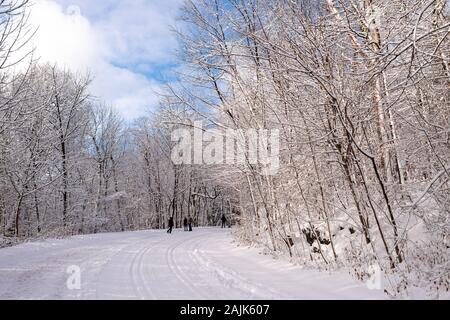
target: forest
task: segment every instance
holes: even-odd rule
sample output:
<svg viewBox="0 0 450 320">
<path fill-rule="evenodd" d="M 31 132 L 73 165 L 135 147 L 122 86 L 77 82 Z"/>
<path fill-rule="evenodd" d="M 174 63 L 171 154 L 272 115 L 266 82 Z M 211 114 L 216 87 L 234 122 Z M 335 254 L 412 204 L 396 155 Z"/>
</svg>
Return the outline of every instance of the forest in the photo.
<svg viewBox="0 0 450 320">
<path fill-rule="evenodd" d="M 0 246 L 8 246 L 32 239 L 99 233 L 167 228 L 168 217 L 174 217 L 175 227 L 182 227 L 184 217 L 192 216 L 196 226 L 217 226 L 223 214 L 233 225 L 234 236 L 240 243 L 264 248 L 269 255 L 289 257 L 293 263 L 321 270 L 346 269 L 358 280 L 368 280 L 372 266 L 379 266 L 388 281 L 384 292 L 391 297 L 401 296 L 418 287 L 434 293 L 449 291 L 450 209 L 450 2 L 440 0 L 186 0 L 173 27 L 178 40 L 176 81 L 166 83 L 158 105 L 146 116 L 130 121 L 121 118 L 116 109 L 90 93 L 91 76 L 40 61 L 32 52 L 21 50 L 35 32 L 27 23 L 28 12 L 33 9 L 28 0 L 0 0 Z M 175 141 L 172 134 L 177 129 L 193 130 L 198 122 L 224 136 L 228 130 L 277 130 L 279 134 L 279 169 L 273 174 L 265 174 L 264 165 L 250 161 L 249 153 L 238 163 L 177 164 L 172 160 Z M 237 138 L 243 146 L 255 143 L 248 136 Z"/>
</svg>

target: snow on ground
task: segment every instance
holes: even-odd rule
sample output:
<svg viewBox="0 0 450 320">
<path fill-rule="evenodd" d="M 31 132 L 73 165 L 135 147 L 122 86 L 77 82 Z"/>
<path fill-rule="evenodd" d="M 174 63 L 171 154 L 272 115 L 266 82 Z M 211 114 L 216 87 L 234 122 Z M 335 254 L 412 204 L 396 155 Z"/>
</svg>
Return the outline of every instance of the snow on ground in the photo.
<svg viewBox="0 0 450 320">
<path fill-rule="evenodd" d="M 148 231 L 77 236 L 62 240 L 51 240 L 35 243 L 29 243 L 0 250 L 0 299 L 160 299 L 164 300 L 195 299 L 245 299 L 385 299 L 383 292 L 378 290 L 370 290 L 362 283 L 358 282 L 345 273 L 330 273 L 307 270 L 295 266 L 284 260 L 261 254 L 259 249 L 235 246 L 229 229 L 204 228 L 195 230 L 191 233 L 175 230 L 171 236 L 162 231 Z M 69 290 L 67 280 L 70 276 L 66 270 L 72 266 L 78 266 L 80 270 L 81 288 L 77 290 Z"/>
</svg>

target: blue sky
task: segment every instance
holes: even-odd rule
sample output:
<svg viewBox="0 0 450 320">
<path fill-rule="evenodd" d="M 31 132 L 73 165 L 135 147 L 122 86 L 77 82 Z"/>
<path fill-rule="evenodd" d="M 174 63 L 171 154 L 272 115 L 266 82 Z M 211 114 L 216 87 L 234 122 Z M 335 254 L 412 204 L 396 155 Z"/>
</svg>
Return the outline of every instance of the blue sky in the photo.
<svg viewBox="0 0 450 320">
<path fill-rule="evenodd" d="M 31 10 L 30 23 L 39 28 L 33 44 L 36 48 L 36 54 L 42 61 L 56 63 L 77 72 L 90 72 L 93 79 L 91 90 L 92 94 L 115 107 L 125 119 L 131 120 L 145 114 L 157 105 L 158 99 L 156 92 L 160 91 L 164 80 L 171 80 L 171 72 L 176 66 L 175 51 L 177 47 L 177 41 L 170 29 L 176 22 L 176 16 L 184 0 L 34 0 Z"/>
</svg>

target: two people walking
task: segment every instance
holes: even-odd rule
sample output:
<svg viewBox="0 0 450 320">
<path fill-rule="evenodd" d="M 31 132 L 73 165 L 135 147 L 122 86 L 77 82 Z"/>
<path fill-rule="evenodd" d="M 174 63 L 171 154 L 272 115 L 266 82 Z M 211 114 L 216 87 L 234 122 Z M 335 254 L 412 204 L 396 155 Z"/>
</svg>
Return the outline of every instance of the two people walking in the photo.
<svg viewBox="0 0 450 320">
<path fill-rule="evenodd" d="M 189 216 L 189 218 L 185 217 L 183 221 L 184 231 L 187 231 L 192 232 L 193 230 L 193 225 L 194 221 L 192 217 Z M 168 221 L 168 227 L 167 233 L 170 234 L 172 233 L 174 225 L 174 218 L 172 217 L 170 217 Z"/>
<path fill-rule="evenodd" d="M 191 232 L 193 231 L 192 227 L 193 223 L 193 218 L 191 217 L 189 217 L 189 220 L 186 216 L 183 221 L 184 231 L 188 231 Z"/>
</svg>

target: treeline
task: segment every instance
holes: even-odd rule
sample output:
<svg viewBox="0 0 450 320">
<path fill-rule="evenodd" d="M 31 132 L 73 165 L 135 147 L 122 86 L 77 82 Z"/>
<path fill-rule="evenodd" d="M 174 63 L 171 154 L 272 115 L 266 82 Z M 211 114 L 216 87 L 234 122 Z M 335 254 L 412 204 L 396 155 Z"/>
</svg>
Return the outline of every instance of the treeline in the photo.
<svg viewBox="0 0 450 320">
<path fill-rule="evenodd" d="M 193 113 L 193 119 L 202 119 L 218 129 L 278 129 L 281 133 L 281 166 L 277 175 L 264 176 L 261 166 L 251 164 L 211 168 L 209 174 L 237 192 L 242 213 L 240 235 L 246 241 L 265 245 L 271 252 L 288 254 L 299 263 L 330 268 L 346 265 L 362 280 L 367 279 L 376 265 L 388 276 L 386 286 L 388 294 L 397 295 L 414 286 L 448 290 L 448 262 L 450 197 L 449 188 L 450 167 L 449 122 L 450 116 L 449 3 L 443 0 L 359 1 L 307 0 L 289 1 L 187 0 L 180 15 L 179 36 L 184 70 L 180 83 L 169 90 L 167 102 Z"/>
<path fill-rule="evenodd" d="M 1 26 L 4 36 L 0 40 L 0 56 L 4 59 L 1 66 L 0 101 L 0 245 L 7 245 L 31 238 L 103 232 L 161 228 L 166 227 L 169 216 L 174 216 L 176 225 L 180 227 L 184 216 L 192 216 L 197 225 L 214 225 L 218 223 L 221 213 L 232 210 L 231 200 L 226 196 L 223 188 L 206 179 L 198 169 L 177 167 L 170 161 L 171 149 L 170 133 L 166 127 L 158 124 L 158 115 L 139 119 L 130 124 L 123 121 L 114 109 L 91 96 L 89 92 L 90 78 L 54 66 L 33 61 L 31 54 L 16 55 L 34 33 L 28 28 L 26 19 L 29 8 L 27 1 L 1 1 Z"/>
<path fill-rule="evenodd" d="M 224 188 L 215 185 L 204 177 L 199 169 L 176 166 L 171 161 L 171 144 L 170 132 L 162 126 L 158 126 L 158 116 L 152 119 L 142 118 L 127 126 L 113 108 L 105 106 L 88 95 L 89 80 L 53 66 L 35 64 L 24 74 L 18 75 L 4 90 L 4 102 L 0 114 L 1 121 L 0 142 L 0 236 L 18 238 L 27 238 L 42 235 L 64 235 L 159 228 L 165 228 L 169 216 L 174 216 L 176 224 L 179 228 L 184 217 L 192 216 L 198 225 L 216 225 L 222 211 L 231 210 L 229 198 L 225 197 Z"/>
<path fill-rule="evenodd" d="M 230 200 L 226 197 L 222 189 L 207 180 L 197 168 L 182 168 L 171 163 L 171 144 L 170 131 L 156 123 L 159 116 L 138 119 L 135 123 L 126 125 L 113 108 L 104 105 L 89 96 L 89 79 L 49 65 L 33 64 L 25 74 L 18 75 L 4 89 L 4 102 L 0 114 L 1 121 L 0 142 L 0 235 L 9 238 L 28 238 L 38 236 L 51 236 L 159 228 L 165 228 L 169 216 L 174 216 L 176 224 L 179 228 L 184 217 L 192 216 L 199 225 L 216 225 L 223 210 L 230 210 Z"/>
</svg>

